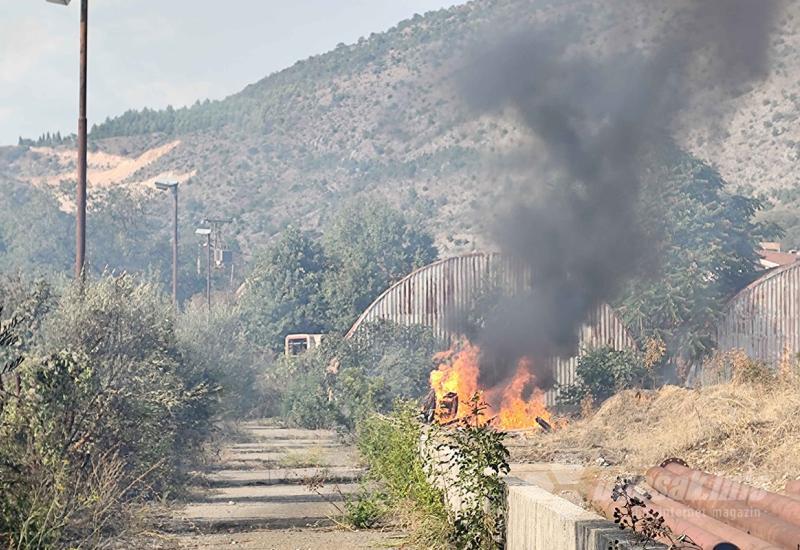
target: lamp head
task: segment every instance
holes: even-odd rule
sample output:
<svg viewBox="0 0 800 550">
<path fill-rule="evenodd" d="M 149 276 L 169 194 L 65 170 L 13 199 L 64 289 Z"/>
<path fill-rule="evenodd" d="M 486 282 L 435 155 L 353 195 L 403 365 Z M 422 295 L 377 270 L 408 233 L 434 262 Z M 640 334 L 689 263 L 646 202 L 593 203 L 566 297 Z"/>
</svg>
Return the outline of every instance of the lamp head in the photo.
<svg viewBox="0 0 800 550">
<path fill-rule="evenodd" d="M 155 187 L 160 190 L 170 190 L 176 188 L 177 188 L 178 184 L 177 180 L 172 182 L 155 182 Z"/>
</svg>

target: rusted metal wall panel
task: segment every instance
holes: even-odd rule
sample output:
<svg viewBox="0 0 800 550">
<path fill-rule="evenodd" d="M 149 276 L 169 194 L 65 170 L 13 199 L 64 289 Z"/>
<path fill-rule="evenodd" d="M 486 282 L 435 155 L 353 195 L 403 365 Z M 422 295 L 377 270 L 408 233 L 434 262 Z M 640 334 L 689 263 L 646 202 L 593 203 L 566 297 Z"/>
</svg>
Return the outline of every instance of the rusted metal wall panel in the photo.
<svg viewBox="0 0 800 550">
<path fill-rule="evenodd" d="M 362 315 L 348 333 L 348 337 L 354 334 L 362 324 L 380 319 L 387 319 L 403 325 L 422 325 L 430 327 L 437 338 L 447 346 L 460 336 L 453 329 L 452 318 L 467 311 L 476 295 L 495 280 L 510 291 L 520 291 L 530 286 L 531 280 L 530 271 L 520 262 L 498 254 L 474 253 L 442 260 L 417 270 L 394 285 L 380 296 Z M 579 341 L 579 351 L 609 344 L 617 349 L 635 349 L 635 341 L 614 311 L 607 305 L 603 304 L 594 312 L 581 329 Z M 574 382 L 577 363 L 577 356 L 567 359 L 554 358 L 550 360 L 557 384 L 567 384 Z M 555 398 L 555 391 L 549 391 L 546 399 L 551 405 Z"/>
<path fill-rule="evenodd" d="M 718 346 L 721 351 L 742 350 L 752 358 L 776 365 L 784 358 L 800 352 L 800 312 L 797 305 L 800 300 L 800 262 L 772 270 L 738 293 L 727 305 L 717 327 L 717 338 Z"/>
</svg>

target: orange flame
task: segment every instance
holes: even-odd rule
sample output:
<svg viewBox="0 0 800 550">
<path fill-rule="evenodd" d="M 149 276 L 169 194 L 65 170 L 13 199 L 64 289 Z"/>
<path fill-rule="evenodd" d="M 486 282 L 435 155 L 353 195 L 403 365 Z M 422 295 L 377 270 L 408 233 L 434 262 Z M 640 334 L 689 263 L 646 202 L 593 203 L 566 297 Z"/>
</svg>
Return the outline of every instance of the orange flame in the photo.
<svg viewBox="0 0 800 550">
<path fill-rule="evenodd" d="M 462 418 L 470 414 L 468 402 L 477 392 L 486 403 L 488 409 L 484 412 L 486 420 L 494 418 L 493 424 L 502 429 L 523 429 L 537 426 L 536 418 L 540 417 L 552 425 L 552 415 L 546 408 L 544 402 L 544 392 L 535 386 L 532 361 L 525 357 L 519 361 L 514 375 L 506 384 L 489 389 L 481 388 L 479 384 L 480 366 L 480 348 L 466 341 L 462 341 L 456 344 L 453 348 L 434 357 L 440 367 L 430 374 L 430 383 L 436 397 L 437 404 L 442 402 L 449 393 L 457 394 L 460 404 L 455 418 Z M 526 390 L 530 392 L 530 396 L 525 397 Z"/>
</svg>

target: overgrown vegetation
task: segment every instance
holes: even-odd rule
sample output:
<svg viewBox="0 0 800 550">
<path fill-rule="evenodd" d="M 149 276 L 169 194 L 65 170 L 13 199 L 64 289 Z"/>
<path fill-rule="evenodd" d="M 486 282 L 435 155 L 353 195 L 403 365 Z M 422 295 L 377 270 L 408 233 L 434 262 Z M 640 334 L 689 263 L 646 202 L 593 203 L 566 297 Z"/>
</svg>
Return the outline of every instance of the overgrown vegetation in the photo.
<svg viewBox="0 0 800 550">
<path fill-rule="evenodd" d="M 392 517 L 408 527 L 412 543 L 423 548 L 493 549 L 502 547 L 505 534 L 505 493 L 501 476 L 508 472 L 508 451 L 503 444 L 505 434 L 479 421 L 482 409 L 476 396 L 471 403 L 473 413 L 455 426 L 422 425 L 419 416 L 419 407 L 411 402 L 398 401 L 389 415 L 372 414 L 359 424 L 357 431 L 358 448 L 368 465 L 370 479 L 378 483 L 380 491 L 370 496 L 384 499 L 383 506 Z"/>
<path fill-rule="evenodd" d="M 757 251 L 760 241 L 773 239 L 781 234 L 777 227 L 757 221 L 756 214 L 763 208 L 759 200 L 729 193 L 718 171 L 706 164 L 672 147 L 667 147 L 651 164 L 651 169 L 645 182 L 639 214 L 651 234 L 652 241 L 659 244 L 652 251 L 650 272 L 631 281 L 625 289 L 618 305 L 625 320 L 643 345 L 649 338 L 665 342 L 668 360 L 680 379 L 685 379 L 690 365 L 708 357 L 715 347 L 716 323 L 727 299 L 757 276 L 759 269 Z"/>
<path fill-rule="evenodd" d="M 420 546 L 432 548 L 441 547 L 450 535 L 447 525 L 447 515 L 442 492 L 431 485 L 427 478 L 419 449 L 422 425 L 417 418 L 418 412 L 414 403 L 398 402 L 393 412 L 387 415 L 372 414 L 359 424 L 357 432 L 357 444 L 359 451 L 369 468 L 368 474 L 372 480 L 378 482 L 386 498 L 386 506 L 399 521 L 409 527 L 409 531 Z"/>
<path fill-rule="evenodd" d="M 436 428 L 429 434 L 428 441 L 439 455 L 430 454 L 426 470 L 435 478 L 440 476 L 439 487 L 451 484 L 450 475 L 454 469 L 457 473 L 457 478 L 450 489 L 457 488 L 459 505 L 450 513 L 453 526 L 451 541 L 458 549 L 491 550 L 503 547 L 506 533 L 505 511 L 505 485 L 501 477 L 509 473 L 509 452 L 503 443 L 507 435 L 481 420 L 485 406 L 480 400 L 476 394 L 468 404 L 472 411 L 453 428 Z M 442 456 L 448 456 L 442 469 Z"/>
<path fill-rule="evenodd" d="M 364 309 L 384 290 L 413 270 L 433 261 L 437 255 L 431 236 L 415 227 L 412 221 L 383 201 L 371 200 L 348 205 L 336 214 L 326 228 L 322 239 L 291 227 L 257 259 L 247 281 L 243 301 L 243 313 L 249 328 L 251 339 L 276 351 L 282 349 L 284 336 L 289 333 L 346 332 Z"/>
<path fill-rule="evenodd" d="M 240 376 L 245 381 L 251 365 L 231 361 L 225 350 L 207 346 L 208 330 L 192 330 L 187 323 L 183 336 L 176 335 L 174 307 L 155 285 L 130 276 L 106 277 L 57 290 L 45 283 L 6 278 L 0 287 L 5 316 L 1 338 L 4 365 L 0 379 L 0 541 L 13 548 L 66 547 L 93 547 L 109 536 L 122 534 L 131 527 L 132 503 L 176 492 L 182 484 L 182 474 L 194 454 L 198 455 L 216 417 L 234 410 L 220 408 L 220 391 Z"/>
<path fill-rule="evenodd" d="M 291 423 L 305 427 L 323 427 L 342 426 L 353 429 L 361 419 L 374 412 L 388 412 L 396 399 L 418 399 L 428 391 L 428 376 L 433 367 L 432 357 L 437 348 L 431 333 L 427 328 L 417 326 L 407 327 L 386 321 L 365 324 L 354 339 L 342 339 L 330 336 L 321 347 L 297 357 L 281 358 L 276 365 L 278 385 L 287 388 L 282 400 L 284 417 Z"/>
<path fill-rule="evenodd" d="M 219 385 L 217 414 L 231 418 L 275 416 L 278 410 L 278 394 L 276 388 L 268 387 L 263 373 L 271 358 L 266 352 L 251 345 L 246 336 L 246 328 L 238 306 L 224 303 L 215 305 L 210 316 L 205 305 L 189 304 L 178 317 L 175 329 L 183 359 L 200 372 L 208 375 Z"/>
<path fill-rule="evenodd" d="M 558 400 L 560 404 L 574 407 L 588 403 L 593 406 L 602 402 L 620 391 L 634 387 L 643 387 L 654 384 L 652 371 L 645 368 L 641 358 L 638 354 L 630 350 L 616 350 L 612 347 L 604 346 L 591 350 L 587 350 L 579 357 L 576 372 L 576 382 L 559 388 Z"/>
<path fill-rule="evenodd" d="M 166 285 L 169 271 L 169 228 L 165 196 L 113 187 L 93 193 L 90 205 L 90 272 L 156 273 L 161 283 L 105 275 L 81 289 L 10 281 L 2 291 L 6 316 L 0 331 L 3 358 L 0 388 L 0 540 L 12 546 L 90 545 L 129 526 L 130 504 L 176 490 L 187 457 L 200 448 L 215 418 L 279 414 L 290 423 L 311 428 L 342 426 L 358 433 L 359 446 L 382 490 L 347 500 L 346 513 L 354 527 L 370 527 L 388 510 L 415 528 L 421 547 L 497 547 L 503 527 L 499 476 L 508 469 L 502 434 L 468 422 L 450 430 L 432 428 L 428 438 L 442 437 L 439 449 L 456 448 L 457 485 L 468 496 L 465 511 L 449 514 L 417 450 L 423 431 L 412 405 L 391 406 L 397 399 L 417 399 L 426 392 L 435 344 L 427 329 L 382 323 L 367 325 L 350 341 L 340 338 L 366 306 L 390 285 L 438 256 L 426 223 L 448 247 L 464 250 L 480 231 L 486 204 L 515 183 L 513 174 L 499 181 L 494 164 L 482 162 L 488 152 L 513 153 L 520 136 L 512 119 L 465 120 L 453 97 L 438 93 L 442 67 L 460 54 L 478 22 L 517 23 L 521 13 L 535 20 L 563 10 L 530 10 L 525 2 L 480 2 L 404 22 L 385 34 L 373 36 L 277 74 L 228 99 L 177 109 L 132 111 L 94 127 L 92 139 L 119 137 L 101 145 L 129 158 L 169 139 L 192 133 L 192 149 L 181 147 L 141 172 L 195 171 L 197 180 L 187 191 L 182 235 L 217 207 L 235 217 L 233 246 L 258 244 L 278 235 L 250 266 L 239 306 L 217 305 L 210 315 L 190 301 L 204 286 L 192 262 L 181 262 L 180 317 L 157 289 Z M 772 399 L 763 414 L 777 434 L 796 438 L 796 425 L 782 419 L 775 400 L 798 405 L 778 372 L 739 356 L 715 356 L 705 374 L 748 387 L 740 395 L 705 387 L 698 395 L 712 397 L 706 411 L 669 394 L 631 393 L 627 389 L 649 387 L 657 369 L 667 364 L 683 379 L 689 368 L 712 354 L 715 321 L 726 298 L 756 276 L 755 244 L 780 236 L 773 226 L 759 222 L 760 201 L 729 192 L 717 170 L 684 152 L 672 149 L 650 163 L 640 209 L 655 242 L 653 271 L 629 283 L 618 305 L 640 341 L 642 354 L 601 348 L 587 352 L 579 361 L 576 384 L 560 389 L 563 404 L 593 408 L 608 400 L 594 419 L 600 424 L 607 413 L 649 415 L 621 398 L 683 412 L 690 430 L 666 442 L 681 451 L 696 452 L 716 437 L 761 429 L 754 411 L 764 395 Z M 51 192 L 28 181 L 67 170 L 54 157 L 30 147 L 70 147 L 73 138 L 47 134 L 0 153 L 9 173 L 0 174 L 0 269 L 59 275 L 71 270 L 74 220 L 59 201 L 72 181 Z M 321 348 L 297 358 L 275 358 L 288 332 L 332 333 Z M 477 331 L 496 290 L 490 287 L 464 319 L 465 331 Z M 745 425 L 722 419 L 724 401 L 739 397 Z M 591 10 L 605 34 L 617 28 L 605 5 Z M 626 437 L 601 424 L 590 438 L 604 432 L 612 442 Z M 196 243 L 182 239 L 181 258 L 194 258 Z M 797 202 L 797 195 L 786 191 L 770 198 L 787 205 Z M 214 271 L 215 287 L 234 286 Z M 633 456 L 652 458 L 633 442 Z M 753 451 L 749 459 L 778 462 Z M 772 215 L 796 225 L 796 215 Z M 627 448 L 612 450 L 620 463 Z"/>
</svg>

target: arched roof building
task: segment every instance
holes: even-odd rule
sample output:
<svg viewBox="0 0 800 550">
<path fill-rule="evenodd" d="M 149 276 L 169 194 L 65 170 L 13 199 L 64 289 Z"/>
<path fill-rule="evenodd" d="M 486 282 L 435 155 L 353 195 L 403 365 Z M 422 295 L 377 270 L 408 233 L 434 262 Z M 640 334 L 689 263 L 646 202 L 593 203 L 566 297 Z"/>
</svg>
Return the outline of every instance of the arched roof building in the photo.
<svg viewBox="0 0 800 550">
<path fill-rule="evenodd" d="M 771 270 L 736 294 L 727 304 L 717 327 L 717 339 L 719 350 L 726 351 L 741 349 L 752 358 L 776 365 L 787 355 L 795 355 L 800 352 L 800 262 L 787 265 Z"/>
<path fill-rule="evenodd" d="M 347 338 L 356 333 L 363 324 L 380 319 L 390 320 L 402 325 L 423 325 L 431 328 L 435 336 L 446 345 L 460 336 L 451 327 L 449 320 L 452 315 L 468 308 L 478 294 L 490 284 L 499 284 L 511 292 L 518 291 L 530 286 L 530 272 L 523 264 L 501 254 L 472 253 L 440 260 L 413 272 L 389 288 L 368 307 L 348 332 Z M 608 344 L 616 349 L 635 349 L 635 341 L 617 314 L 607 304 L 601 304 L 582 327 L 579 338 L 579 349 L 587 349 Z M 562 384 L 574 383 L 578 356 L 567 359 L 555 358 L 551 360 L 556 382 Z M 551 402 L 555 396 L 551 393 L 548 398 Z"/>
</svg>

